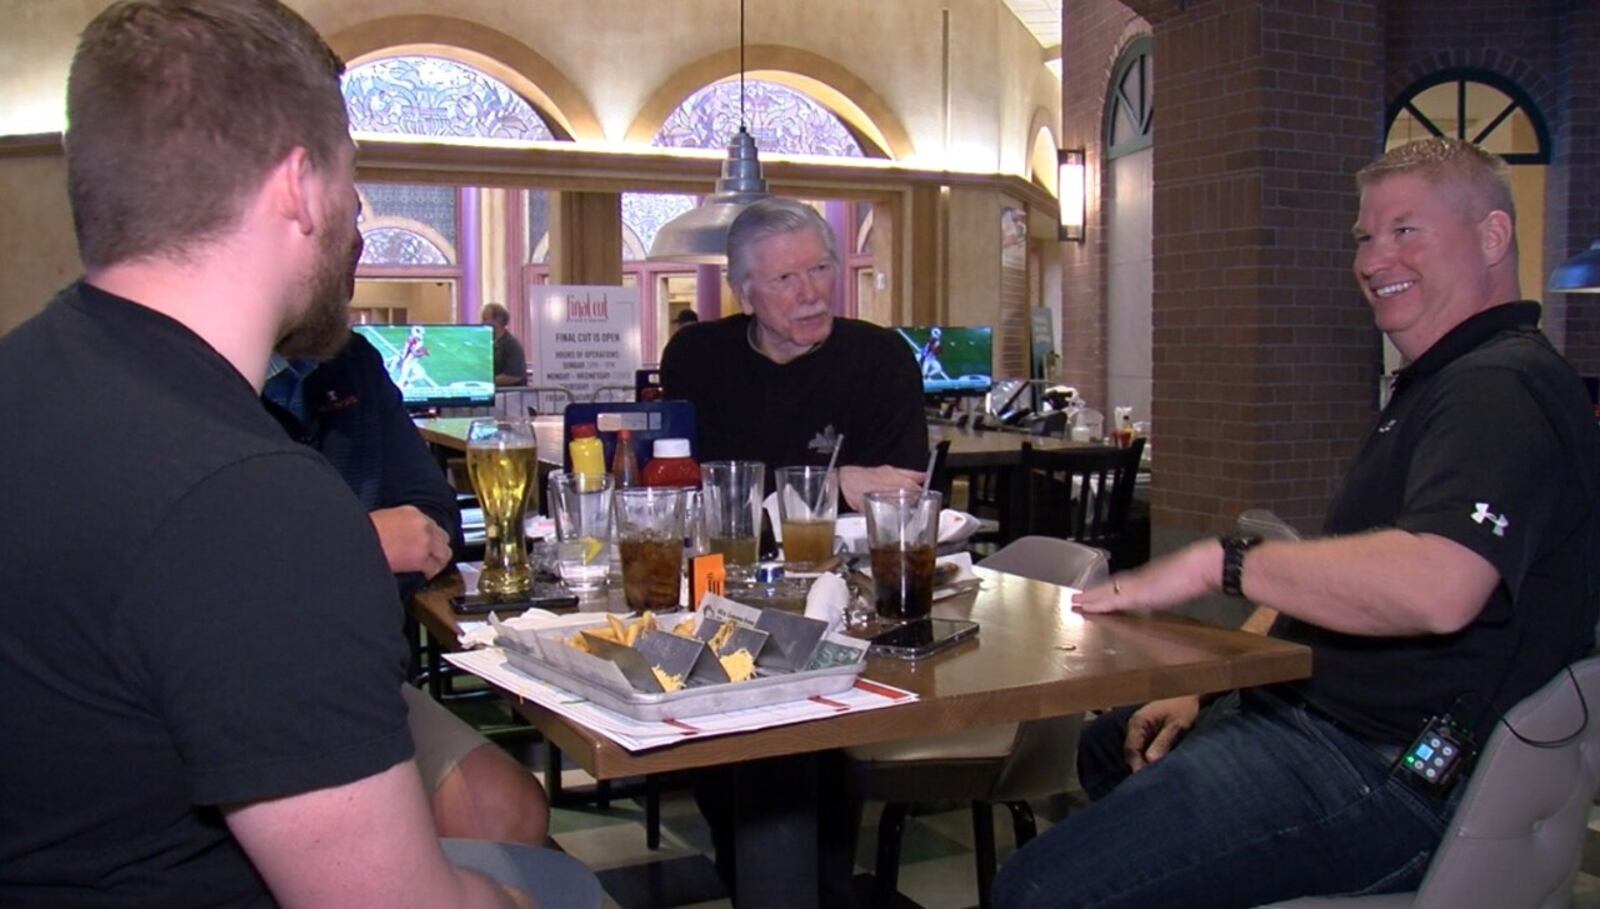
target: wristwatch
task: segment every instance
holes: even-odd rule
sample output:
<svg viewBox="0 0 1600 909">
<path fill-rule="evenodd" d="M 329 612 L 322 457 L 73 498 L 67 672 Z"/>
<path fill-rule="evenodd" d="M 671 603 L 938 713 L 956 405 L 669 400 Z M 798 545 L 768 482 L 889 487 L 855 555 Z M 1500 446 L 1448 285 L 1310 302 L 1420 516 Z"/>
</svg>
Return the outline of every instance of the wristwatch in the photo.
<svg viewBox="0 0 1600 909">
<path fill-rule="evenodd" d="M 1220 542 L 1223 550 L 1222 569 L 1222 592 L 1228 596 L 1242 597 L 1242 576 L 1244 555 L 1250 549 L 1262 542 L 1262 538 L 1258 536 L 1235 536 L 1223 537 Z"/>
</svg>

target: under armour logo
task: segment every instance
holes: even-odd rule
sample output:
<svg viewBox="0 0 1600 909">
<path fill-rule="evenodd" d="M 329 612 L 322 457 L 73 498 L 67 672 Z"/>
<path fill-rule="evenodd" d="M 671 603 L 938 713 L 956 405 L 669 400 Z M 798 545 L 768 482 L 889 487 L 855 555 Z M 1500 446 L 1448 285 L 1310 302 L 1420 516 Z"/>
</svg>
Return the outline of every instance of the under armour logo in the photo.
<svg viewBox="0 0 1600 909">
<path fill-rule="evenodd" d="M 1380 425 L 1377 429 L 1377 433 L 1382 434 L 1387 433 L 1397 425 L 1398 421 L 1397 419 L 1389 419 Z"/>
<path fill-rule="evenodd" d="M 1476 511 L 1470 516 L 1472 520 L 1481 525 L 1487 521 L 1494 526 L 1493 534 L 1498 537 L 1503 537 L 1505 529 L 1509 526 L 1509 521 L 1504 515 L 1496 516 L 1489 511 L 1490 504 L 1486 502 L 1477 502 Z"/>
</svg>

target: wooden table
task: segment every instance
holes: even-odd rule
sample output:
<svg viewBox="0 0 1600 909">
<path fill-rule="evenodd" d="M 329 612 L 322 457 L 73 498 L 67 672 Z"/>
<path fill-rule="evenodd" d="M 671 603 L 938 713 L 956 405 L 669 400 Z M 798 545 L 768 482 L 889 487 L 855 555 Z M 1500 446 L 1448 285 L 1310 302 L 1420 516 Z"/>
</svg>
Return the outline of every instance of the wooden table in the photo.
<svg viewBox="0 0 1600 909">
<path fill-rule="evenodd" d="M 929 446 L 936 446 L 939 442 L 948 440 L 951 444 L 945 463 L 948 468 L 959 469 L 1011 467 L 1020 466 L 1022 444 L 1027 443 L 1036 449 L 1050 451 L 1103 447 L 1099 443 L 1077 442 L 1054 436 L 1036 436 L 1018 432 L 976 431 L 969 428 L 942 424 L 929 424 Z"/>
<path fill-rule="evenodd" d="M 423 439 L 434 447 L 451 452 L 464 453 L 467 449 L 467 431 L 472 420 L 486 417 L 444 417 L 440 418 L 419 418 L 413 421 Z M 547 464 L 561 465 L 564 461 L 562 446 L 564 433 L 563 420 L 558 416 L 541 416 L 532 419 L 539 459 Z"/>
<path fill-rule="evenodd" d="M 1060 715 L 1187 694 L 1202 694 L 1307 677 L 1311 668 L 1310 650 L 1300 645 L 1169 616 L 1083 616 L 1067 608 L 1061 587 L 979 568 L 982 590 L 935 603 L 935 615 L 976 620 L 982 628 L 977 642 L 916 663 L 873 657 L 863 676 L 916 692 L 921 700 L 908 705 L 750 733 L 694 741 L 635 754 L 532 703 L 517 708 L 596 779 L 607 779 L 709 766 Z M 461 590 L 459 574 L 440 578 L 413 598 L 412 610 L 425 627 L 447 647 L 454 644 L 457 627 L 447 599 Z"/>
<path fill-rule="evenodd" d="M 980 622 L 978 640 L 920 662 L 870 658 L 863 677 L 916 692 L 919 701 L 885 709 L 707 739 L 636 753 L 533 703 L 518 702 L 515 709 L 574 761 L 599 780 L 731 764 L 728 784 L 739 786 L 741 804 L 759 800 L 767 811 L 796 816 L 795 823 L 758 823 L 747 829 L 741 812 L 737 835 L 739 905 L 816 905 L 816 802 L 828 796 L 807 785 L 809 758 L 792 758 L 783 772 L 793 786 L 771 786 L 772 773 L 740 770 L 758 759 L 808 755 L 848 746 L 1069 714 L 1186 694 L 1203 694 L 1308 677 L 1311 670 L 1311 652 L 1301 645 L 1215 627 L 1173 616 L 1083 616 L 1069 609 L 1061 587 L 979 568 L 982 590 L 935 603 L 934 614 Z M 456 623 L 446 601 L 461 587 L 458 575 L 436 581 L 413 599 L 412 609 L 434 637 L 446 643 L 455 641 Z M 743 873 L 746 867 L 763 869 L 763 873 Z"/>
</svg>

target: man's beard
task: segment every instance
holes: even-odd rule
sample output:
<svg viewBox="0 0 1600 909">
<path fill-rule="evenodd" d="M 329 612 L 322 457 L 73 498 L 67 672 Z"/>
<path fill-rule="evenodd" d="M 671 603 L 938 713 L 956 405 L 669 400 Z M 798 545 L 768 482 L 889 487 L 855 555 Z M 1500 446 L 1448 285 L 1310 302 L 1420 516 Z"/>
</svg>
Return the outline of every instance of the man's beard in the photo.
<svg viewBox="0 0 1600 909">
<path fill-rule="evenodd" d="M 308 298 L 306 309 L 279 340 L 276 349 L 283 356 L 290 359 L 309 359 L 324 361 L 332 358 L 346 345 L 350 335 L 348 305 L 353 294 L 355 270 L 359 261 L 363 245 L 359 231 L 353 228 L 355 235 L 349 246 L 331 241 L 325 244 L 314 271 L 307 279 L 305 292 Z"/>
</svg>

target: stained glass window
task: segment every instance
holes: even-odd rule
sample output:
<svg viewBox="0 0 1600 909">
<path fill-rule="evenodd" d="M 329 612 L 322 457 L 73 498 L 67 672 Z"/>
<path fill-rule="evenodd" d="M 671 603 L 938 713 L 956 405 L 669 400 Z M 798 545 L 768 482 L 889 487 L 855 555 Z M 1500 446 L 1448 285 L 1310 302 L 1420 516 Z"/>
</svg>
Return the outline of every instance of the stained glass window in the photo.
<svg viewBox="0 0 1600 909">
<path fill-rule="evenodd" d="M 361 265 L 400 266 L 447 266 L 449 262 L 442 250 L 430 240 L 419 233 L 399 227 L 379 227 L 363 231 L 364 246 L 360 260 Z"/>
<path fill-rule="evenodd" d="M 407 218 L 421 223 L 436 231 L 453 247 L 457 242 L 457 189 L 447 186 L 401 184 L 359 183 L 358 187 L 365 204 L 365 214 L 377 218 Z"/>
<path fill-rule="evenodd" d="M 548 255 L 548 244 L 541 251 L 541 245 L 549 229 L 549 193 L 545 190 L 527 190 L 526 195 L 527 228 L 526 233 L 529 262 L 538 263 L 545 261 Z"/>
<path fill-rule="evenodd" d="M 838 117 L 802 92 L 777 83 L 748 79 L 745 85 L 745 121 L 760 150 L 837 157 L 864 157 L 857 139 Z M 710 84 L 692 95 L 667 118 L 652 144 L 659 147 L 690 148 L 725 148 L 740 124 L 740 85 L 737 80 Z"/>
<path fill-rule="evenodd" d="M 549 140 L 555 137 L 540 114 L 509 86 L 476 69 L 445 58 L 415 55 L 378 59 L 352 67 L 343 77 L 343 91 L 353 130 L 359 132 L 426 137 L 491 138 L 525 140 Z"/>
<path fill-rule="evenodd" d="M 692 195 L 656 193 L 623 193 L 621 201 L 624 230 L 624 258 L 628 261 L 638 261 L 630 257 L 640 251 L 647 253 L 661 227 L 670 220 L 695 207 L 698 198 Z M 627 240 L 629 232 L 637 242 L 637 248 Z"/>
</svg>

